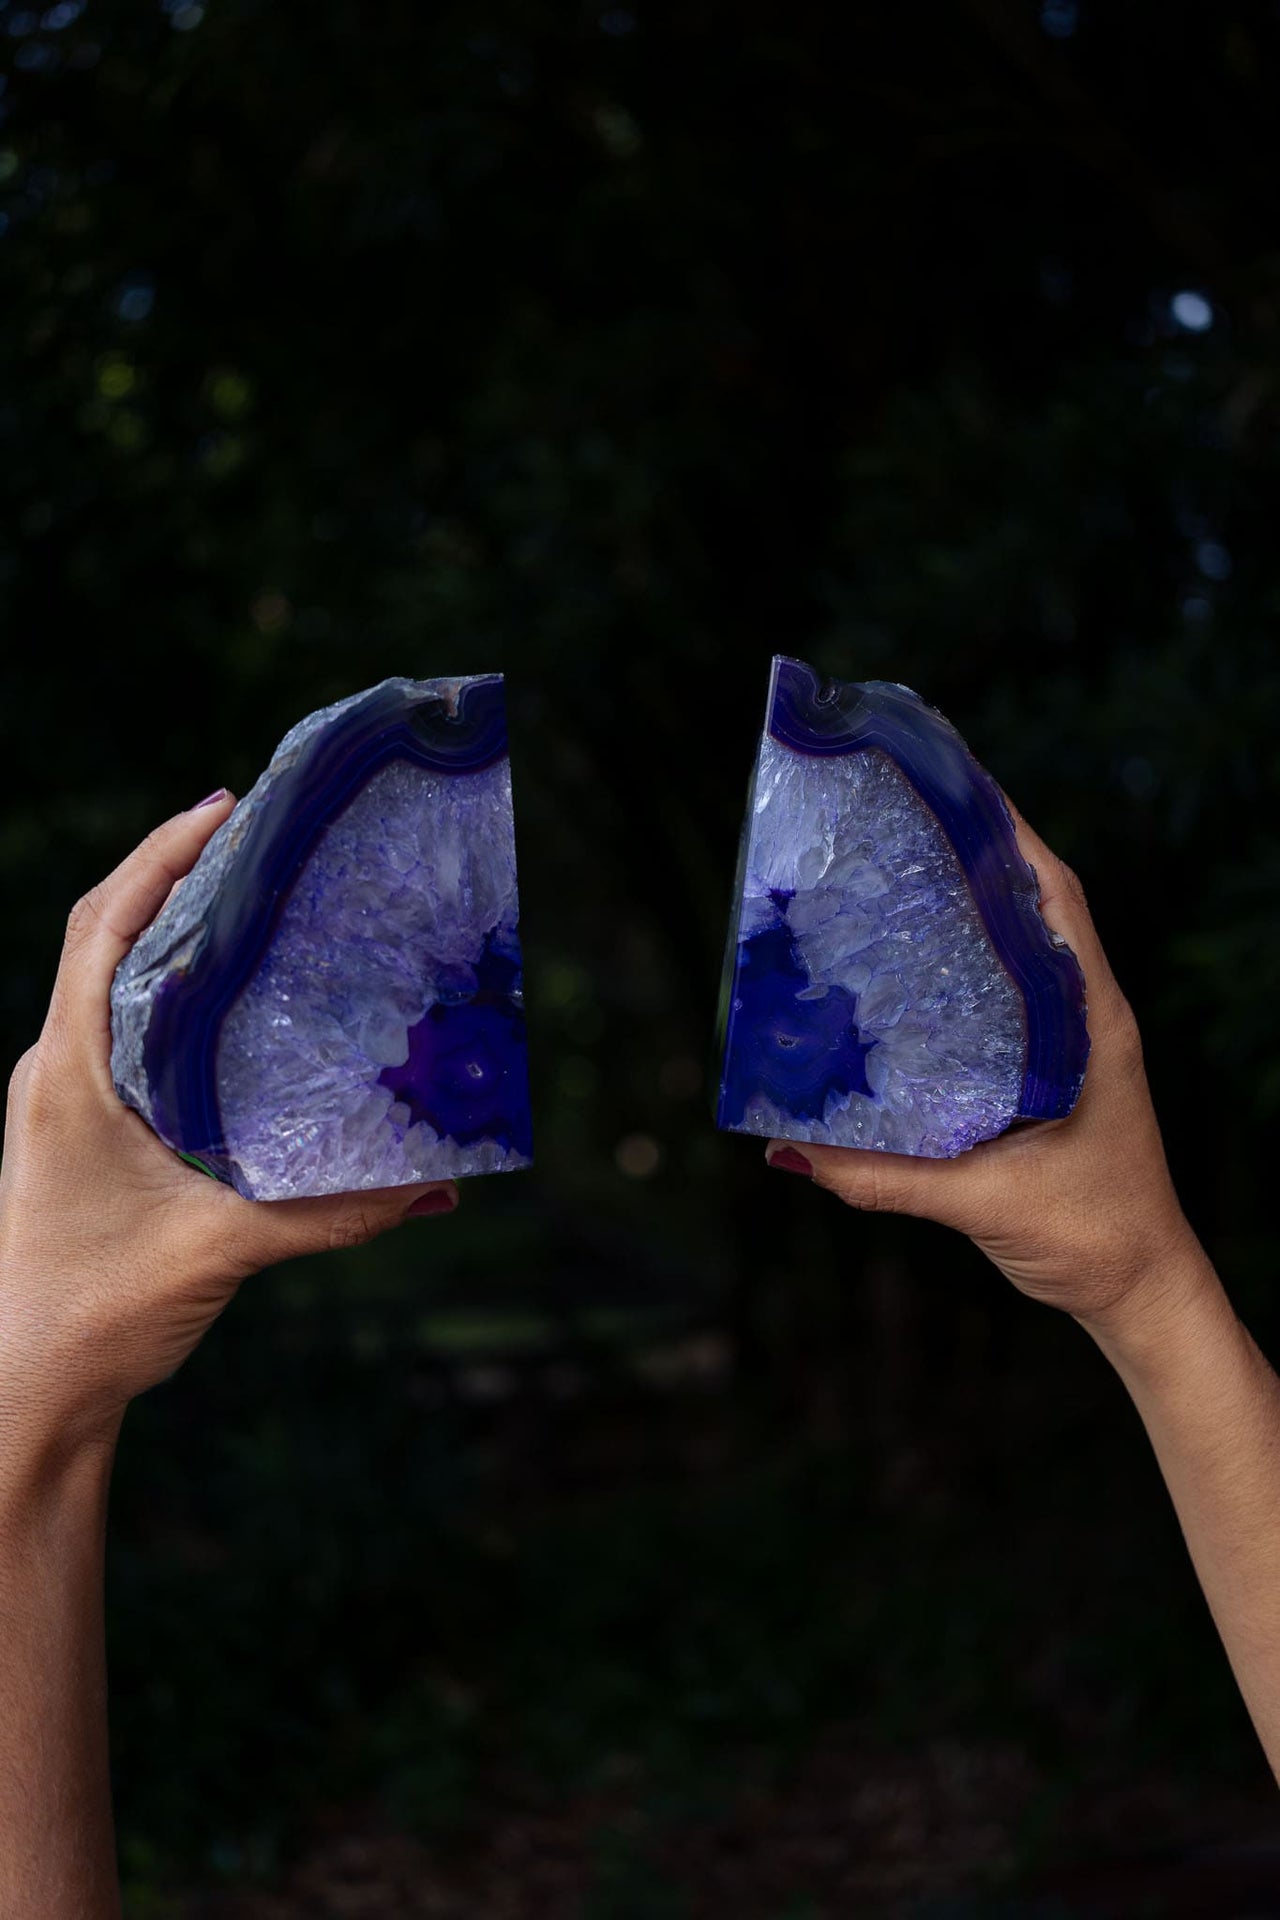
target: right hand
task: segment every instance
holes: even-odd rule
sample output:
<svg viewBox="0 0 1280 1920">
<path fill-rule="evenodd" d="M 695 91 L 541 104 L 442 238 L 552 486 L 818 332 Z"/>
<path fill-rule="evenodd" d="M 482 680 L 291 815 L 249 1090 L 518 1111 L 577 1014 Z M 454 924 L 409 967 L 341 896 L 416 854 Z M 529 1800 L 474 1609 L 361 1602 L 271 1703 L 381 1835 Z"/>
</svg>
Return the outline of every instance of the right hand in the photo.
<svg viewBox="0 0 1280 1920">
<path fill-rule="evenodd" d="M 769 1164 L 796 1171 L 795 1154 L 809 1163 L 815 1182 L 858 1210 L 916 1214 L 968 1234 L 1018 1289 L 1101 1329 L 1141 1293 L 1186 1270 L 1188 1256 L 1203 1258 L 1173 1188 L 1149 1092 L 1136 1020 L 1113 975 L 1094 928 L 1079 881 L 1012 808 L 1020 850 L 1038 875 L 1044 921 L 1068 941 L 1084 970 L 1091 1049 L 1081 1096 L 1069 1117 L 1019 1127 L 946 1161 L 772 1140 L 767 1149 Z"/>
</svg>

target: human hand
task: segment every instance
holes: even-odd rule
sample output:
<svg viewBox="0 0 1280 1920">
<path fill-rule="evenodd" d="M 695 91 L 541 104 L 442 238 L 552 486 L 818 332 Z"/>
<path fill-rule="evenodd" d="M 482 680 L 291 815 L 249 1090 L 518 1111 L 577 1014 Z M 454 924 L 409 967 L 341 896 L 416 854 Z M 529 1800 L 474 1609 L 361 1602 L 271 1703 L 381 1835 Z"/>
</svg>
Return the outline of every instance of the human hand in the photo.
<svg viewBox="0 0 1280 1920">
<path fill-rule="evenodd" d="M 117 965 L 232 809 L 233 796 L 224 794 L 166 822 L 72 910 L 49 1011 L 37 1044 L 20 1059 L 11 1081 L 0 1181 L 0 1442 L 16 1434 L 40 1447 L 110 1431 L 130 1399 L 176 1370 L 247 1275 L 269 1264 L 301 1254 L 360 1245 L 417 1212 L 451 1211 L 459 1198 L 453 1181 L 288 1201 L 254 1202 L 183 1164 L 118 1097 L 110 1073 L 110 986 Z"/>
<path fill-rule="evenodd" d="M 1038 874 L 1044 920 L 1072 947 L 1084 971 L 1091 1050 L 1080 1099 L 1067 1118 L 1019 1127 L 947 1161 L 773 1140 L 766 1150 L 770 1166 L 800 1173 L 807 1162 L 815 1181 L 856 1209 L 918 1215 L 965 1232 L 1023 1293 L 1068 1311 L 1098 1331 L 1136 1296 L 1184 1274 L 1200 1252 L 1171 1182 L 1148 1088 L 1137 1024 L 1102 950 L 1078 880 L 1012 808 L 1020 850 Z"/>
</svg>

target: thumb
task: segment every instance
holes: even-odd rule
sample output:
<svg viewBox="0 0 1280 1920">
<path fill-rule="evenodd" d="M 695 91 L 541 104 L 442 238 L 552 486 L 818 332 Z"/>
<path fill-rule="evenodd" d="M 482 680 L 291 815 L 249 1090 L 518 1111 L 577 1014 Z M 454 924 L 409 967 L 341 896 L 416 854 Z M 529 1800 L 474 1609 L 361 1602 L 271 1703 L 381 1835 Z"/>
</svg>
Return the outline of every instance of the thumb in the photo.
<svg viewBox="0 0 1280 1920">
<path fill-rule="evenodd" d="M 224 1187 L 215 1190 L 226 1211 L 221 1227 L 227 1253 L 239 1273 L 246 1275 L 274 1263 L 303 1255 L 360 1247 L 415 1216 L 453 1213 L 460 1199 L 455 1181 L 448 1181 L 287 1200 L 251 1201 Z"/>
<path fill-rule="evenodd" d="M 952 1160 L 928 1159 L 874 1150 L 843 1148 L 772 1140 L 765 1151 L 770 1168 L 804 1175 L 860 1211 L 915 1215 L 972 1235 L 980 1226 L 986 1182 L 980 1147 Z"/>
</svg>

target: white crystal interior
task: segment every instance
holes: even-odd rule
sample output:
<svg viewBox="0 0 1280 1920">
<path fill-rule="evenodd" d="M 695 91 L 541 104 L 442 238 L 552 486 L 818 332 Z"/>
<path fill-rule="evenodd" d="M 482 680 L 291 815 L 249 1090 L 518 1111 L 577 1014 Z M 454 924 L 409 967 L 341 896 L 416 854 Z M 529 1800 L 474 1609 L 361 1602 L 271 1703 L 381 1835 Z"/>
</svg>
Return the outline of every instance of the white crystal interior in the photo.
<svg viewBox="0 0 1280 1920">
<path fill-rule="evenodd" d="M 770 889 L 795 890 L 785 915 L 816 992 L 837 984 L 858 997 L 856 1019 L 861 1039 L 877 1042 L 865 1058 L 866 1080 L 876 1097 L 831 1095 L 820 1120 L 796 1121 L 761 1094 L 748 1104 L 742 1130 L 769 1136 L 946 1158 L 1005 1129 L 1017 1111 L 1024 1067 L 1025 1015 L 1022 997 L 992 947 L 957 856 L 935 817 L 890 757 L 875 749 L 826 758 L 797 753 L 766 736 L 758 759 L 738 939 L 779 921 Z"/>
<path fill-rule="evenodd" d="M 515 930 L 518 909 L 509 763 L 506 759 L 475 774 L 434 774 L 406 760 L 389 762 L 324 831 L 290 894 L 265 961 L 223 1021 L 216 1088 L 225 1138 L 253 1198 L 272 1199 L 501 1171 L 525 1164 L 520 1154 L 491 1141 L 461 1147 L 421 1122 L 405 1127 L 408 1112 L 377 1079 L 383 1068 L 408 1059 L 408 1031 L 430 1007 L 443 969 L 476 963 L 490 929 Z"/>
</svg>

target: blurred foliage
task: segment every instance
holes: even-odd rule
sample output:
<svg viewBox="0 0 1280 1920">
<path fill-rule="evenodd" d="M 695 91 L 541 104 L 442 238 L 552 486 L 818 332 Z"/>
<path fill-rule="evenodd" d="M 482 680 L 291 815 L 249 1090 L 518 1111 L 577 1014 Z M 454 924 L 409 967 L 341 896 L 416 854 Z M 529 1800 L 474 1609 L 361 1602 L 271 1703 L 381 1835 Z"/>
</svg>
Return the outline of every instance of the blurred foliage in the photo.
<svg viewBox="0 0 1280 1920">
<path fill-rule="evenodd" d="M 122 1464 L 112 1600 L 121 1819 L 134 1880 L 272 1864 L 325 1797 L 385 1789 L 397 1819 L 467 1824 L 498 1747 L 548 1776 L 632 1749 L 693 1776 L 735 1745 L 779 1753 L 861 1706 L 908 1744 L 955 1709 L 1019 1719 L 1013 1613 L 1031 1601 L 960 1493 L 956 1538 L 975 1522 L 973 1567 L 934 1537 L 928 1483 L 865 1531 L 848 1480 L 938 1440 L 955 1368 L 996 1463 L 1008 1438 L 993 1409 L 1021 1365 L 1053 1396 L 1062 1327 L 1040 1335 L 958 1246 L 922 1227 L 834 1218 L 760 1178 L 758 1150 L 710 1131 L 704 1069 L 739 812 L 772 651 L 800 652 L 840 676 L 902 679 L 939 704 L 1085 882 L 1121 979 L 1137 1005 L 1180 1187 L 1263 1340 L 1276 1338 L 1266 1132 L 1280 1106 L 1277 574 L 1280 266 L 1272 213 L 1278 17 L 1262 0 L 1205 8 L 987 0 L 899 9 L 491 1 L 266 8 L 256 0 L 62 0 L 46 9 L 0 4 L 0 616 L 5 644 L 0 862 L 9 919 L 0 1019 L 11 1056 L 37 1031 L 68 903 L 160 816 L 224 781 L 242 792 L 301 713 L 392 673 L 508 673 L 538 1130 L 535 1173 L 468 1189 L 461 1217 L 404 1246 L 256 1282 L 183 1377 L 135 1411 Z M 1055 1601 L 1066 1652 L 1117 1689 L 1116 1750 L 1138 1766 L 1156 1724 L 1205 1776 L 1237 1765 L 1239 1721 L 1170 1528 L 1146 1540 L 1125 1503 L 1155 1495 L 1103 1462 L 1137 1445 L 1117 1401 L 1098 1403 L 1097 1480 L 1061 1488 L 1036 1450 L 1001 1525 L 1059 1496 L 1086 1565 L 1113 1551 L 1094 1640 Z M 565 1406 L 590 1407 L 604 1454 L 660 1407 L 664 1438 L 635 1488 L 573 1519 L 577 1466 L 553 1444 Z M 688 1509 L 671 1488 L 700 1446 L 718 1463 Z M 1135 1627 L 1170 1591 L 1177 1634 Z M 854 1535 L 888 1562 L 864 1590 Z M 499 1517 L 533 1488 L 514 1535 Z"/>
</svg>

